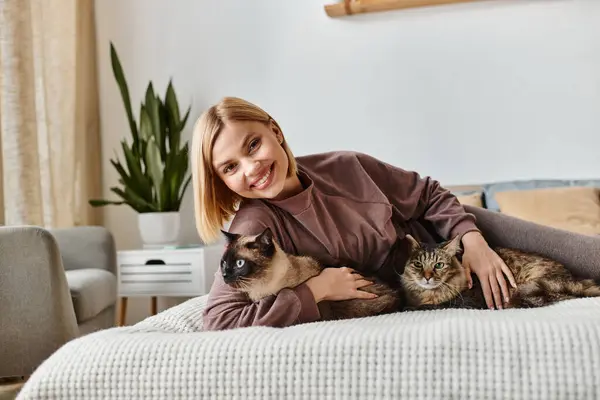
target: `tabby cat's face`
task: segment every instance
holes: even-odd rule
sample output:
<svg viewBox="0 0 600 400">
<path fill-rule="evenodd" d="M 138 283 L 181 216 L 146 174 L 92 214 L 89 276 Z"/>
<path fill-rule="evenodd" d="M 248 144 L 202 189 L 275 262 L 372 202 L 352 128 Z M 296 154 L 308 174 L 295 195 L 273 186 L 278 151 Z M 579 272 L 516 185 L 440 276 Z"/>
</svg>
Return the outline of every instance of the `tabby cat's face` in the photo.
<svg viewBox="0 0 600 400">
<path fill-rule="evenodd" d="M 240 288 L 256 280 L 264 278 L 267 274 L 272 260 L 276 250 L 272 233 L 268 228 L 262 233 L 255 236 L 248 236 L 230 233 L 222 231 L 226 238 L 228 243 L 225 251 L 221 259 L 220 270 L 225 283 L 237 288 Z"/>
<path fill-rule="evenodd" d="M 409 235 L 407 235 L 407 239 L 411 242 L 412 248 L 412 252 L 407 261 L 403 275 L 403 279 L 408 283 L 419 287 L 426 290 L 433 290 L 443 285 L 458 275 L 464 273 L 460 265 L 452 262 L 452 257 L 456 255 L 458 243 L 457 239 L 432 246 L 422 245 Z"/>
</svg>

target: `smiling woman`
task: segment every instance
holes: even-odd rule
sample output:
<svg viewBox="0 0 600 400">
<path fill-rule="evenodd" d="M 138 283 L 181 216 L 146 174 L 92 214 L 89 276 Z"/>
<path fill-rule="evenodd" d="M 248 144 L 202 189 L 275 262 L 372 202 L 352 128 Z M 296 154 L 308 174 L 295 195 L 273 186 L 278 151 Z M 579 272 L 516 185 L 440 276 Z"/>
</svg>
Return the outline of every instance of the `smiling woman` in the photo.
<svg viewBox="0 0 600 400">
<path fill-rule="evenodd" d="M 296 161 L 286 142 L 279 124 L 265 111 L 239 98 L 227 97 L 201 115 L 194 128 L 195 139 L 192 144 L 191 158 L 193 187 L 197 230 L 204 241 L 209 242 L 216 240 L 219 236 L 223 223 L 235 214 L 238 206 L 243 197 L 256 198 L 263 197 L 268 198 L 275 197 L 277 193 L 291 193 L 300 186 Z M 261 181 L 266 177 L 268 181 Z"/>
<path fill-rule="evenodd" d="M 288 174 L 289 168 L 289 161 L 283 146 L 283 134 L 272 120 L 267 124 L 251 121 L 230 121 L 226 122 L 214 143 L 212 151 L 212 164 L 219 177 L 229 189 L 246 198 L 264 198 L 275 199 L 287 197 L 301 189 L 301 184 L 297 176 Z"/>
</svg>

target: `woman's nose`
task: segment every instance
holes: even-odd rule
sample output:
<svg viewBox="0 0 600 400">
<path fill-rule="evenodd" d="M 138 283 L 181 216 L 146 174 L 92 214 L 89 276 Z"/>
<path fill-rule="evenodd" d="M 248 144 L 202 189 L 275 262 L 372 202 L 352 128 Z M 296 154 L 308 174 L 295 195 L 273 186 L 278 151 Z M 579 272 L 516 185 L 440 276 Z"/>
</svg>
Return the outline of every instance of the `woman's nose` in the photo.
<svg viewBox="0 0 600 400">
<path fill-rule="evenodd" d="M 260 166 L 258 161 L 249 160 L 246 164 L 244 169 L 245 171 L 245 175 L 248 177 L 252 177 L 257 173 L 258 173 Z"/>
</svg>

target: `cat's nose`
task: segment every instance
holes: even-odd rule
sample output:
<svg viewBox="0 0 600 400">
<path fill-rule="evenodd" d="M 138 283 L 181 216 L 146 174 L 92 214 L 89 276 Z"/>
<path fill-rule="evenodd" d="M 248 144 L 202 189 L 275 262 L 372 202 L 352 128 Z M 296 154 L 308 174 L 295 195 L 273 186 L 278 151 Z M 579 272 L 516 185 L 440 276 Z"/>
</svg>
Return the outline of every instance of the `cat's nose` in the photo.
<svg viewBox="0 0 600 400">
<path fill-rule="evenodd" d="M 223 269 L 222 271 L 222 275 L 225 282 L 230 282 L 233 278 L 233 274 L 231 269 Z"/>
</svg>

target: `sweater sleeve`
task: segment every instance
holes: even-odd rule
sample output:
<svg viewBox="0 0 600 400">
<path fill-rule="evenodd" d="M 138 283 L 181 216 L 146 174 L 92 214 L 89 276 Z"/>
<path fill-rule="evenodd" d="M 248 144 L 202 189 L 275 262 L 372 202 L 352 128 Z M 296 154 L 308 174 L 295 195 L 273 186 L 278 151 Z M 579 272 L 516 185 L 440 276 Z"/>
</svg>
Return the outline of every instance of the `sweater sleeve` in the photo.
<svg viewBox="0 0 600 400">
<path fill-rule="evenodd" d="M 276 295 L 270 296 L 255 302 L 249 299 L 246 294 L 233 288 L 225 283 L 218 270 L 208 296 L 207 305 L 203 314 L 203 325 L 205 330 L 221 330 L 253 326 L 260 326 L 283 327 L 301 323 L 313 322 L 320 319 L 320 314 L 312 293 L 308 286 L 304 283 L 292 289 L 283 289 Z M 268 226 L 277 234 L 277 229 L 266 221 L 270 220 L 261 215 L 247 215 L 253 213 L 244 213 L 244 215 L 236 215 L 229 231 L 241 234 L 258 234 Z"/>
<path fill-rule="evenodd" d="M 405 170 L 381 161 L 367 155 L 358 153 L 357 157 L 363 169 L 367 173 L 405 220 L 412 220 L 423 219 L 430 222 L 434 227 L 439 235 L 447 239 L 473 231 L 480 231 L 476 225 L 476 219 L 473 214 L 467 213 L 456 197 L 449 190 L 442 187 L 439 182 L 429 177 L 421 177 L 417 172 Z"/>
</svg>

